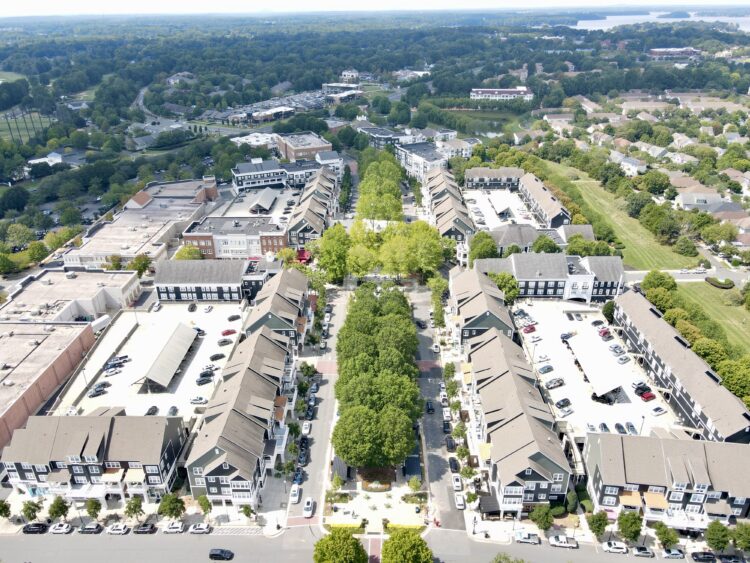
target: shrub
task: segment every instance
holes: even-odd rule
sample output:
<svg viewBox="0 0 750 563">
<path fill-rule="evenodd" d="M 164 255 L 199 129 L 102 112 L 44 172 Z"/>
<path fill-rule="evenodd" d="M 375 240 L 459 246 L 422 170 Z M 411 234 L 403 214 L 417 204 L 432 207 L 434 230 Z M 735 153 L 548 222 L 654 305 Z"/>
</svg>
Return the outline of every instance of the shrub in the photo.
<svg viewBox="0 0 750 563">
<path fill-rule="evenodd" d="M 566 496 L 566 507 L 567 511 L 574 514 L 578 506 L 578 498 L 577 493 L 573 491 L 569 491 Z"/>
<path fill-rule="evenodd" d="M 588 514 L 593 512 L 593 503 L 591 500 L 587 499 L 586 500 L 582 500 L 581 499 L 580 504 L 584 511 Z"/>
<path fill-rule="evenodd" d="M 550 512 L 553 517 L 556 518 L 562 517 L 566 515 L 567 513 L 566 507 L 563 505 L 555 505 L 557 506 L 552 506 Z"/>
<path fill-rule="evenodd" d="M 735 286 L 734 282 L 730 279 L 720 280 L 714 277 L 706 277 L 705 281 L 714 287 L 721 289 L 725 289 L 726 290 L 731 289 Z"/>
</svg>

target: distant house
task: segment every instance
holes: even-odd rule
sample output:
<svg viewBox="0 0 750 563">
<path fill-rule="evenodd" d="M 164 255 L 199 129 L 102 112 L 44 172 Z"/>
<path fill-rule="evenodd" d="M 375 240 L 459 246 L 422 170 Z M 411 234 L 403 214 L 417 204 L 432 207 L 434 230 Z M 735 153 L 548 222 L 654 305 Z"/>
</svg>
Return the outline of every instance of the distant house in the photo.
<svg viewBox="0 0 750 563">
<path fill-rule="evenodd" d="M 672 145 L 673 146 L 678 149 L 683 149 L 688 146 L 696 143 L 696 141 L 688 136 L 678 132 L 673 134 L 673 138 Z"/>
<path fill-rule="evenodd" d="M 534 141 L 542 137 L 546 134 L 544 130 L 530 130 L 526 131 L 522 131 L 513 133 L 513 139 L 515 145 L 521 145 L 525 143 L 525 142 Z"/>
<path fill-rule="evenodd" d="M 520 98 L 526 101 L 533 101 L 534 94 L 527 86 L 518 86 L 514 88 L 482 88 L 472 89 L 470 93 L 470 99 L 475 100 L 480 100 L 503 101 L 512 100 Z"/>
</svg>

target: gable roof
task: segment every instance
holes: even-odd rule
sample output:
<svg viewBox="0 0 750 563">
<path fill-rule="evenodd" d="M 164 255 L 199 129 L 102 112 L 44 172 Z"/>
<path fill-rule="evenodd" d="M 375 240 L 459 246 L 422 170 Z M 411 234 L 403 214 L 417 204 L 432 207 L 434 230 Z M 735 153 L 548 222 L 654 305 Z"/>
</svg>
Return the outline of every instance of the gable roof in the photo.
<svg viewBox="0 0 750 563">
<path fill-rule="evenodd" d="M 528 173 L 521 177 L 520 182 L 521 189 L 525 190 L 529 195 L 544 212 L 548 217 L 552 218 L 561 213 L 569 216 L 569 212 L 555 196 L 551 191 L 547 189 L 543 182 L 533 174 Z"/>
<path fill-rule="evenodd" d="M 156 271 L 154 284 L 159 285 L 204 284 L 241 284 L 246 264 L 241 260 L 205 260 L 161 260 L 155 265 Z"/>
</svg>

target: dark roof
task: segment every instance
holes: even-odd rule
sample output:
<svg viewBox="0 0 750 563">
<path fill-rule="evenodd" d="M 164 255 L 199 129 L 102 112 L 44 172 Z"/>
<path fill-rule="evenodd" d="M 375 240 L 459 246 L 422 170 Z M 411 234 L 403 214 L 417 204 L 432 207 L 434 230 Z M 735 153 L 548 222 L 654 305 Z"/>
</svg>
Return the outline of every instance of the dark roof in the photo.
<svg viewBox="0 0 750 563">
<path fill-rule="evenodd" d="M 170 284 L 191 284 L 195 283 L 212 284 L 237 284 L 241 283 L 246 263 L 242 260 L 163 260 L 156 264 L 155 285 Z"/>
<path fill-rule="evenodd" d="M 336 151 L 331 151 L 333 150 L 329 151 L 321 151 L 317 153 L 317 157 L 321 160 L 335 160 L 340 158 L 340 154 Z"/>
<path fill-rule="evenodd" d="M 435 160 L 439 160 L 444 159 L 444 156 L 438 152 L 434 143 L 422 142 L 424 143 L 416 143 L 401 145 L 401 149 L 405 151 L 419 156 L 426 159 Z"/>
<path fill-rule="evenodd" d="M 283 163 L 279 166 L 288 172 L 302 171 L 309 170 L 316 170 L 320 169 L 322 165 L 318 162 L 314 160 L 296 160 L 295 162 Z"/>
<path fill-rule="evenodd" d="M 271 223 L 271 217 L 207 217 L 199 222 L 192 223 L 185 232 L 187 234 L 257 234 L 261 232 L 275 231 L 279 229 L 278 225 Z M 273 191 L 268 188 L 271 195 L 275 198 Z M 257 195 L 262 197 L 266 190 Z M 269 203 L 267 201 L 260 203 Z"/>
<path fill-rule="evenodd" d="M 238 174 L 257 173 L 278 170 L 282 169 L 282 165 L 278 162 L 274 160 L 265 160 L 259 163 L 247 162 L 239 163 L 232 171 Z"/>
</svg>

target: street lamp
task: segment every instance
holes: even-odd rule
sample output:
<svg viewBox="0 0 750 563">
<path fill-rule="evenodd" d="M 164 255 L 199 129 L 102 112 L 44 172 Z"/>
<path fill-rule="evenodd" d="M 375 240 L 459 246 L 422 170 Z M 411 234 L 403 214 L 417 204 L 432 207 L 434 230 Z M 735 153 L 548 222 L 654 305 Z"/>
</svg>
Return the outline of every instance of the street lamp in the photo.
<svg viewBox="0 0 750 563">
<path fill-rule="evenodd" d="M 639 435 L 642 435 L 643 427 L 645 423 L 645 415 L 642 415 L 642 421 L 639 432 Z"/>
</svg>

